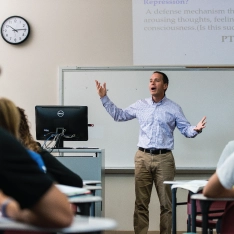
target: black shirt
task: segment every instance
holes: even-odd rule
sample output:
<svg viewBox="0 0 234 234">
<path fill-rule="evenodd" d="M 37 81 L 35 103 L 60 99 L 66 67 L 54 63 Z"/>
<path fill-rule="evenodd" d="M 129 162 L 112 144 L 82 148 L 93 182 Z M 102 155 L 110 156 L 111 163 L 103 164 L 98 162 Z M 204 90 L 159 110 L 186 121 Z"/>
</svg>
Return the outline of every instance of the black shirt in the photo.
<svg viewBox="0 0 234 234">
<path fill-rule="evenodd" d="M 37 164 L 29 155 L 25 148 L 11 135 L 7 132 L 0 128 L 0 189 L 7 195 L 14 198 L 20 204 L 21 208 L 29 208 L 36 204 L 39 200 L 48 190 L 53 184 L 53 180 L 49 176 L 45 174 L 39 169 Z"/>
<path fill-rule="evenodd" d="M 56 157 L 52 155 L 47 151 L 43 149 L 41 149 L 41 152 L 39 152 L 43 160 L 47 170 L 47 174 L 54 180 L 58 183 L 70 186 L 79 187 L 83 187 L 83 181 L 80 176 L 73 172 L 56 159 Z"/>
</svg>

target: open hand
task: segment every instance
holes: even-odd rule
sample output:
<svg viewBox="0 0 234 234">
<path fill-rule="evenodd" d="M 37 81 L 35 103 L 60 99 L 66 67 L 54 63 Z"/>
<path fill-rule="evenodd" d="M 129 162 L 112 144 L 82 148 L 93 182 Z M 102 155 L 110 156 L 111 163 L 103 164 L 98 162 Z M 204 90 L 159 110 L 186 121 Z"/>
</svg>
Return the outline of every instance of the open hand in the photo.
<svg viewBox="0 0 234 234">
<path fill-rule="evenodd" d="M 205 115 L 202 119 L 197 125 L 194 129 L 195 131 L 199 132 L 203 131 L 201 130 L 207 126 L 205 126 L 206 122 L 206 117 Z"/>
<path fill-rule="evenodd" d="M 97 92 L 101 98 L 105 96 L 106 96 L 106 91 L 107 93 L 106 86 L 106 82 L 105 84 L 104 82 L 102 87 L 101 83 L 96 80 L 95 79 L 96 84 Z"/>
</svg>

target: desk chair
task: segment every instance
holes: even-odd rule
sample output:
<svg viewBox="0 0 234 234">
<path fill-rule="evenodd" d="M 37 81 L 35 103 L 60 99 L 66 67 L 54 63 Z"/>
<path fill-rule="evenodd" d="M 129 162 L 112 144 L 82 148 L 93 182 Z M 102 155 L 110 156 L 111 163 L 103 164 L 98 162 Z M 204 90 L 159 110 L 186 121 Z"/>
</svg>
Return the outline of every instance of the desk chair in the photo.
<svg viewBox="0 0 234 234">
<path fill-rule="evenodd" d="M 225 210 L 221 219 L 221 232 L 219 233 L 230 234 L 234 233 L 234 222 L 233 218 L 234 214 L 234 202 L 227 202 L 227 204 Z"/>
<path fill-rule="evenodd" d="M 208 222 L 209 233 L 211 234 L 213 233 L 213 229 L 216 229 L 218 220 L 219 219 L 221 218 L 224 212 L 226 205 L 227 202 L 225 201 L 217 201 L 213 202 L 209 209 Z M 190 198 L 192 194 L 191 192 L 188 193 L 187 210 L 188 217 L 187 222 L 187 231 L 190 232 L 191 232 L 191 228 L 192 222 L 191 224 L 192 217 L 191 219 L 192 213 L 192 209 L 191 198 Z M 196 219 L 195 226 L 198 227 L 202 228 L 202 215 L 201 208 L 199 200 L 196 200 Z M 202 193 L 202 191 L 198 192 L 201 193 Z"/>
</svg>

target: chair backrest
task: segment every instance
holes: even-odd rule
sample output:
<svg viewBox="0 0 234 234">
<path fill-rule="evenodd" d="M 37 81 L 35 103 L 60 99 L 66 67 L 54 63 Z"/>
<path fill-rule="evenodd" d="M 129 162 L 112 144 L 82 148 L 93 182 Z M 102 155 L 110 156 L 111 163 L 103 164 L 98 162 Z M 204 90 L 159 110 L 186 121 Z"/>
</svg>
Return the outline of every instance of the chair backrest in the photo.
<svg viewBox="0 0 234 234">
<path fill-rule="evenodd" d="M 233 234 L 234 232 L 234 202 L 228 202 L 223 215 L 222 217 L 221 224 L 221 233 L 224 234 Z"/>
<path fill-rule="evenodd" d="M 211 205 L 209 209 L 209 212 L 212 213 L 217 213 L 224 212 L 227 202 L 225 201 L 214 201 Z M 187 214 L 191 214 L 192 212 L 191 205 L 191 201 L 190 194 L 188 194 L 187 205 Z M 196 212 L 197 214 L 201 214 L 201 210 L 200 201 L 198 200 L 196 200 Z M 202 193 L 202 191 L 201 191 L 198 193 Z"/>
</svg>

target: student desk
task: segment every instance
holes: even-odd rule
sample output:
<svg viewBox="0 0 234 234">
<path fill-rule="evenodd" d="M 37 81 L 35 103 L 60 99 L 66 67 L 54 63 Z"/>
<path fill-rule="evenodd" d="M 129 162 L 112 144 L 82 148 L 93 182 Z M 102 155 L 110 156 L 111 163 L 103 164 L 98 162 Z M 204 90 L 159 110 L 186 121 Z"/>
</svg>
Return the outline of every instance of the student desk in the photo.
<svg viewBox="0 0 234 234">
<path fill-rule="evenodd" d="M 80 208 L 80 210 L 79 214 L 84 215 L 90 216 L 95 216 L 95 205 L 94 207 L 95 202 L 103 201 L 102 200 L 102 198 L 98 196 L 93 196 L 95 195 L 95 191 L 101 189 L 101 187 L 99 186 L 85 186 L 82 188 L 81 188 L 70 186 L 59 184 L 57 184 L 56 187 L 63 193 L 68 197 L 69 202 L 74 204 Z M 91 191 L 91 195 L 90 193 Z"/>
<path fill-rule="evenodd" d="M 199 200 L 201 205 L 202 215 L 202 234 L 207 234 L 208 232 L 207 228 L 208 226 L 208 214 L 210 206 L 214 201 L 234 201 L 234 198 L 208 198 L 206 197 L 202 194 L 195 194 L 191 196 L 191 200 L 192 198 L 195 202 L 195 200 Z"/>
<path fill-rule="evenodd" d="M 177 221 L 176 213 L 176 209 L 178 205 L 187 205 L 187 201 L 185 202 L 179 202 L 178 204 L 176 195 L 177 191 L 177 187 L 171 189 L 172 191 L 172 234 L 176 234 L 177 229 L 176 226 L 176 219 Z M 196 201 L 194 200 L 192 200 L 191 203 L 192 216 L 191 220 L 192 232 L 195 233 L 196 233 Z M 193 180 L 184 180 L 182 181 L 164 181 L 164 184 L 168 184 L 172 186 L 172 185 L 177 184 L 184 184 L 184 183 L 192 181 Z M 187 189 L 189 193 L 190 196 L 194 194 L 194 193 Z M 182 188 L 185 189 L 187 188 Z M 203 181 L 202 179 L 201 181 Z M 179 186 L 178 188 L 180 188 Z"/>
<path fill-rule="evenodd" d="M 83 180 L 83 185 L 94 185 L 94 186 L 102 183 L 100 182 L 102 181 L 94 180 Z"/>
<path fill-rule="evenodd" d="M 94 207 L 96 207 L 91 205 L 95 203 L 95 202 L 99 202 L 102 201 L 102 198 L 98 196 L 90 196 L 86 195 L 88 196 L 79 196 L 69 197 L 68 199 L 70 203 L 74 204 L 80 208 L 80 214 L 87 216 L 95 216 L 95 212 Z"/>
<path fill-rule="evenodd" d="M 116 228 L 117 227 L 117 223 L 113 220 L 108 218 L 90 217 L 80 216 L 75 216 L 72 225 L 69 227 L 60 229 L 48 228 L 42 228 L 27 224 L 19 222 L 14 221 L 9 219 L 0 217 L 0 230 L 5 231 L 22 231 L 35 232 L 35 234 L 36 234 L 36 230 L 37 232 L 64 233 L 97 233 L 99 234 L 106 230 L 112 230 Z"/>
<path fill-rule="evenodd" d="M 173 188 L 172 191 L 172 234 L 176 234 L 177 227 L 176 226 L 176 222 L 177 218 L 176 215 L 176 211 L 177 205 L 187 205 L 187 202 L 185 202 L 177 203 L 176 192 L 177 194 L 177 188 Z M 178 183 L 182 183 L 187 181 L 164 181 L 164 184 L 168 184 L 172 186 L 173 184 Z"/>
<path fill-rule="evenodd" d="M 89 185 L 84 185 L 84 188 L 86 188 L 91 191 L 92 195 L 94 196 L 96 195 L 96 191 L 101 190 L 102 188 L 101 186 Z M 95 216 L 95 204 L 93 201 L 91 204 L 91 216 Z"/>
</svg>

